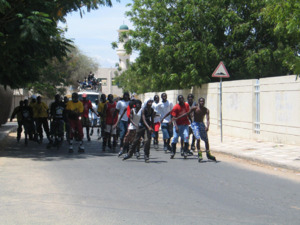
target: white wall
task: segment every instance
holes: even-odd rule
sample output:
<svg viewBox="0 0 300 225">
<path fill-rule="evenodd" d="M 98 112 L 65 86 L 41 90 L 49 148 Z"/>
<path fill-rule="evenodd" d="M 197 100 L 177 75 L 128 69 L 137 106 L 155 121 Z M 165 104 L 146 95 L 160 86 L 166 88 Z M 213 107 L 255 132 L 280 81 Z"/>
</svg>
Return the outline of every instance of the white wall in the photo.
<svg viewBox="0 0 300 225">
<path fill-rule="evenodd" d="M 296 79 L 294 74 L 289 76 L 263 78 L 259 80 L 260 86 L 260 134 L 254 133 L 254 124 L 256 120 L 256 113 L 255 86 L 256 80 L 222 81 L 222 100 L 223 134 L 242 138 L 269 141 L 279 143 L 300 145 L 300 78 Z M 199 88 L 193 87 L 192 89 L 180 90 L 174 90 L 166 91 L 169 100 L 175 104 L 179 94 L 182 94 L 186 100 L 188 93 L 193 93 L 196 101 L 200 97 L 206 98 L 206 106 L 210 111 L 211 123 L 210 130 L 216 132 L 220 132 L 220 124 L 219 83 L 208 83 Z M 153 97 L 156 93 L 160 96 L 162 92 L 154 93 L 139 94 L 139 99 L 143 100 L 148 97 Z"/>
</svg>

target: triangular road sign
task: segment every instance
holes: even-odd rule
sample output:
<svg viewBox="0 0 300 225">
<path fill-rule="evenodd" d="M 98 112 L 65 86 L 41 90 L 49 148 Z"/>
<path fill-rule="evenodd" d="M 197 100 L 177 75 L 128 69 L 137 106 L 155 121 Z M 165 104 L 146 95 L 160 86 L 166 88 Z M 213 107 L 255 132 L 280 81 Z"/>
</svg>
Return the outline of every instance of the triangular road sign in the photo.
<svg viewBox="0 0 300 225">
<path fill-rule="evenodd" d="M 225 66 L 222 61 L 221 61 L 215 70 L 212 75 L 212 77 L 228 78 L 230 77 L 230 76 Z"/>
</svg>

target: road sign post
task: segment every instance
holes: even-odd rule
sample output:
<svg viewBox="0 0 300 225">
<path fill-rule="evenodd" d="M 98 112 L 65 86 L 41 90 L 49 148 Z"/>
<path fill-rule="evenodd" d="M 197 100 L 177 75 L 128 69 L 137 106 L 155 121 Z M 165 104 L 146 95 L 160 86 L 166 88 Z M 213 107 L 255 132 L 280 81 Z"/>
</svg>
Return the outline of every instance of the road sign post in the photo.
<svg viewBox="0 0 300 225">
<path fill-rule="evenodd" d="M 230 76 L 223 62 L 221 61 L 215 70 L 212 75 L 212 77 L 219 77 L 220 79 L 220 94 L 220 103 L 219 101 L 220 107 L 220 126 L 221 138 L 221 142 L 223 142 L 223 134 L 222 117 L 222 78 L 229 78 Z"/>
</svg>

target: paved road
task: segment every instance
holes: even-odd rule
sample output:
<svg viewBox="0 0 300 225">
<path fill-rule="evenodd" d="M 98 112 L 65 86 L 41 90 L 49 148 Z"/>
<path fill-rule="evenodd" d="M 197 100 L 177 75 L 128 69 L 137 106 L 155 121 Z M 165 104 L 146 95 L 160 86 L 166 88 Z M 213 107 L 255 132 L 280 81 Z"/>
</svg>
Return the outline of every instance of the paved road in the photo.
<svg viewBox="0 0 300 225">
<path fill-rule="evenodd" d="M 172 160 L 160 149 L 159 151 L 151 150 L 150 163 L 146 164 L 143 160 L 132 159 L 124 161 L 116 157 L 117 153 L 101 152 L 101 143 L 94 139 L 86 145 L 86 154 L 68 154 L 66 144 L 59 150 L 46 150 L 46 144 L 39 145 L 31 142 L 26 149 L 22 143 L 15 143 L 15 138 L 9 138 L 6 143 L 6 147 L 0 150 L 0 218 L 1 224 L 114 224 L 181 224 L 299 224 L 300 218 L 300 183 L 241 168 L 226 161 L 216 163 L 205 160 L 198 164 L 196 156 L 185 160 L 178 155 Z"/>
</svg>

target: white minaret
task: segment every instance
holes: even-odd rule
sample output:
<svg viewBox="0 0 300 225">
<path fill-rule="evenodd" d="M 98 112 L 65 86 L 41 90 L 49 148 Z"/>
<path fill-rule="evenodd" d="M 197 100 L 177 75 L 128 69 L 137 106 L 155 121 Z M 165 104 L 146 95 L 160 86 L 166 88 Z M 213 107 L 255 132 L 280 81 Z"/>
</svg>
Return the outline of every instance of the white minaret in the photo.
<svg viewBox="0 0 300 225">
<path fill-rule="evenodd" d="M 123 38 L 123 39 L 124 40 L 120 41 L 121 34 L 124 32 L 128 32 L 129 30 L 128 26 L 124 24 L 122 25 L 121 25 L 118 31 L 119 35 L 119 41 L 118 45 L 117 54 L 119 57 L 119 65 L 120 67 L 123 71 L 127 69 L 127 60 L 129 63 L 130 57 L 130 55 L 126 54 L 126 51 L 124 47 L 125 43 L 130 39 L 127 37 Z"/>
</svg>

